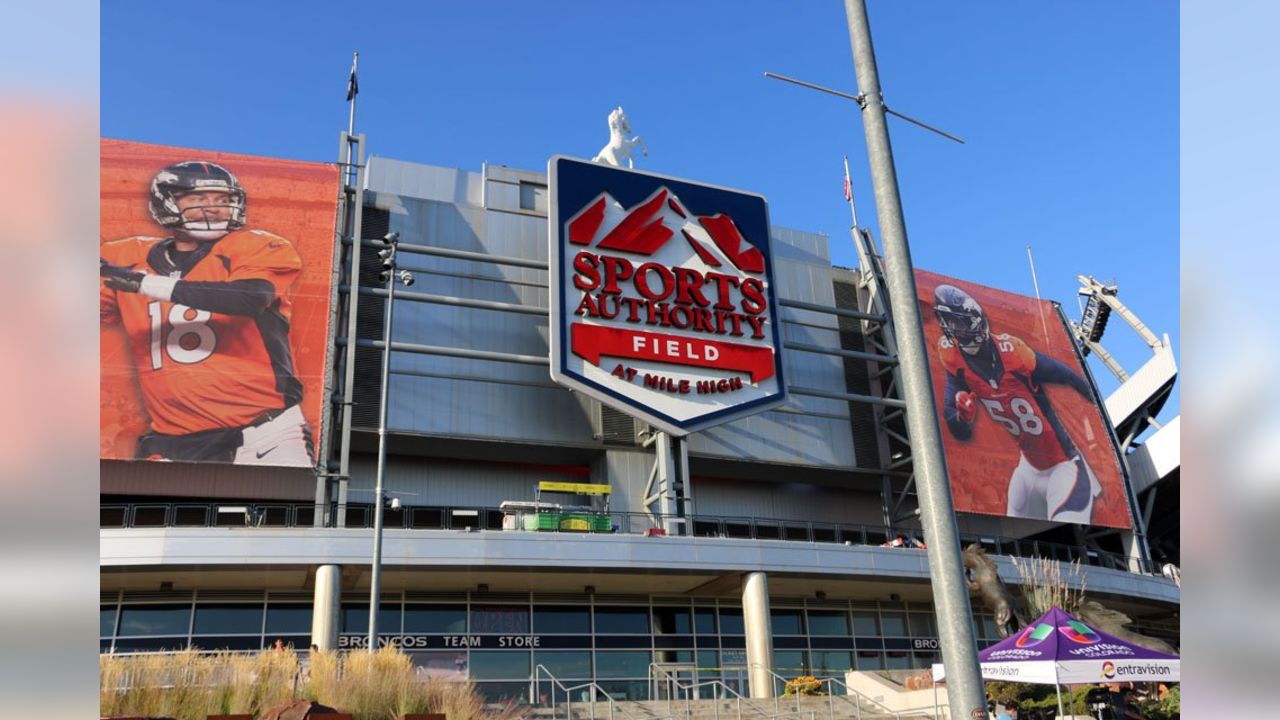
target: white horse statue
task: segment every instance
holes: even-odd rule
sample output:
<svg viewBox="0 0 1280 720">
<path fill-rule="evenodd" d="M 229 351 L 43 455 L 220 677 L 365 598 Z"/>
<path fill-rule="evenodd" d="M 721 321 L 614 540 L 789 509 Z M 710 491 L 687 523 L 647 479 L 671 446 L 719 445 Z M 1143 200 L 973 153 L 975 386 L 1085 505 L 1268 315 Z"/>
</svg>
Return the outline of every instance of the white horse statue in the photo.
<svg viewBox="0 0 1280 720">
<path fill-rule="evenodd" d="M 617 106 L 608 116 L 608 124 L 610 132 L 610 141 L 593 159 L 593 161 L 620 167 L 624 158 L 628 168 L 634 168 L 632 153 L 634 147 L 639 146 L 644 156 L 648 156 L 648 151 L 643 141 L 638 135 L 630 137 L 632 130 L 627 117 L 621 106 Z"/>
</svg>

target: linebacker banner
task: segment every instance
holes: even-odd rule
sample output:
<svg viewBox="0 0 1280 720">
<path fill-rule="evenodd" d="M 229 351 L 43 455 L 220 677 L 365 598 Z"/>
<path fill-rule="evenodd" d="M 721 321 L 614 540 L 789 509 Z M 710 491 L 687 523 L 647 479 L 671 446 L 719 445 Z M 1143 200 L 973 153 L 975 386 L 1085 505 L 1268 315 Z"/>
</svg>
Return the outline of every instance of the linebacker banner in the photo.
<svg viewBox="0 0 1280 720">
<path fill-rule="evenodd" d="M 673 434 L 683 435 L 773 407 L 785 401 L 766 201 L 758 195 L 558 156 L 550 160 L 551 378 Z"/>
<path fill-rule="evenodd" d="M 104 139 L 101 143 L 100 296 L 101 458 L 313 467 L 324 406 L 324 378 L 328 360 L 331 282 L 339 173 L 333 165 L 194 150 Z"/>
<path fill-rule="evenodd" d="M 957 511 L 1126 528 L 1132 524 L 1119 457 L 1101 402 L 1055 304 L 917 270 L 916 285 L 928 345 L 934 395 L 937 400 L 951 485 Z"/>
</svg>

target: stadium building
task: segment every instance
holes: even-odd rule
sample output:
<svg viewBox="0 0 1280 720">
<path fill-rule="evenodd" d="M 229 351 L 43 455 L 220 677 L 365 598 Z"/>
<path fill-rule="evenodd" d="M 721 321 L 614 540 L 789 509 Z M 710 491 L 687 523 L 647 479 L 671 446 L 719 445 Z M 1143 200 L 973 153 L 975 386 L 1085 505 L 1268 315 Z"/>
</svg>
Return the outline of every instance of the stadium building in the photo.
<svg viewBox="0 0 1280 720">
<path fill-rule="evenodd" d="M 358 172 L 342 173 L 324 420 L 319 439 L 322 473 L 314 469 L 104 459 L 101 464 L 101 652 L 124 653 L 187 648 L 253 650 L 282 639 L 298 649 L 363 647 L 368 629 L 386 292 L 381 288 L 377 238 L 399 233 L 399 265 L 417 280 L 395 291 L 389 378 L 379 638 L 403 647 L 427 673 L 474 680 L 489 698 L 530 697 L 538 665 L 564 682 L 594 680 L 618 697 L 647 698 L 657 665 L 747 690 L 751 658 L 763 658 L 777 677 L 842 676 L 846 670 L 918 670 L 940 660 L 928 568 L 912 490 L 910 452 L 896 388 L 892 343 L 870 236 L 857 236 L 863 269 L 832 267 L 827 236 L 773 226 L 772 259 L 788 400 L 784 405 L 673 441 L 668 435 L 549 378 L 548 178 L 543 172 L 488 165 L 471 172 L 373 157 Z M 1178 588 L 1158 567 L 1177 560 L 1176 440 L 1173 464 L 1162 458 L 1129 469 L 1126 503 L 1140 527 L 1164 524 L 1158 553 L 1151 559 L 1145 532 L 972 513 L 957 516 L 964 544 L 979 543 L 1015 584 L 1014 558 L 1044 557 L 1083 564 L 1089 596 L 1134 618 L 1133 629 L 1177 643 Z M 1133 441 L 1156 406 L 1140 398 L 1116 424 Z M 999 639 L 992 616 L 976 597 L 974 621 L 980 646 Z"/>
</svg>

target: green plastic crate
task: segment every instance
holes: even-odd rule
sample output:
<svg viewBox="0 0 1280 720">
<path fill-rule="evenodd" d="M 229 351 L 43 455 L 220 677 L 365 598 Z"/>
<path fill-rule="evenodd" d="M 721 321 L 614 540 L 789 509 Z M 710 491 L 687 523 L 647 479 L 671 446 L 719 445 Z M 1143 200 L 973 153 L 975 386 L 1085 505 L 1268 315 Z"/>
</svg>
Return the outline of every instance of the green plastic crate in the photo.
<svg viewBox="0 0 1280 720">
<path fill-rule="evenodd" d="M 538 513 L 536 516 L 536 524 L 533 528 L 539 531 L 551 531 L 559 529 L 561 525 L 562 517 L 559 513 Z"/>
</svg>

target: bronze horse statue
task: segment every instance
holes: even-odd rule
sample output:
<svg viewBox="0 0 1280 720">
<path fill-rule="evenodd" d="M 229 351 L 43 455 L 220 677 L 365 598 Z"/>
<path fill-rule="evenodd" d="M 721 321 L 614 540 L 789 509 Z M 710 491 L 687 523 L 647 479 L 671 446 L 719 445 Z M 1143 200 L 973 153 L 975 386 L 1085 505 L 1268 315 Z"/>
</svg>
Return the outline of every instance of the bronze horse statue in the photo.
<svg viewBox="0 0 1280 720">
<path fill-rule="evenodd" d="M 964 548 L 963 557 L 967 582 L 971 595 L 981 595 L 986 607 L 994 613 L 997 632 L 1001 638 L 1007 637 L 1025 624 L 1025 620 L 1018 614 L 1016 601 L 1000 577 L 995 563 L 986 553 L 980 544 L 974 543 Z M 1011 630 L 1009 626 L 1011 621 L 1016 623 Z"/>
</svg>

